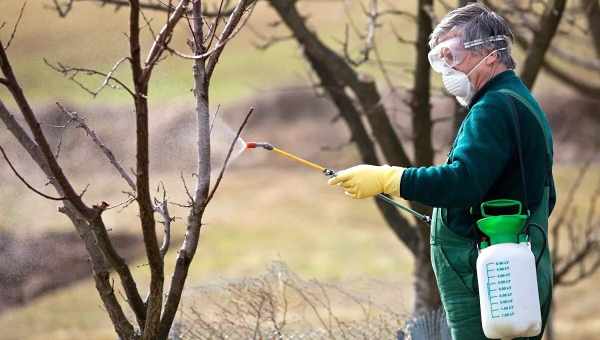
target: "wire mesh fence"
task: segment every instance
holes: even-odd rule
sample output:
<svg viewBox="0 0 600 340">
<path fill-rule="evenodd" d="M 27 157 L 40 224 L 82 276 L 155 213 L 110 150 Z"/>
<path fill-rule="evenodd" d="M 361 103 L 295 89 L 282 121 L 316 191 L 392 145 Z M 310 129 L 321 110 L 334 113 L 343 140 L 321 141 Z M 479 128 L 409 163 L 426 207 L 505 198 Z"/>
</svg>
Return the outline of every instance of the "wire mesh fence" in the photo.
<svg viewBox="0 0 600 340">
<path fill-rule="evenodd" d="M 170 340 L 244 339 L 302 340 L 323 339 L 349 339 L 450 340 L 443 311 L 437 311 L 412 319 L 405 313 L 399 312 L 384 304 L 378 303 L 368 296 L 337 285 L 324 283 L 313 280 L 304 280 L 292 272 L 282 263 L 274 263 L 266 274 L 256 277 L 217 283 L 188 290 L 183 299 L 176 321 L 171 330 Z"/>
</svg>

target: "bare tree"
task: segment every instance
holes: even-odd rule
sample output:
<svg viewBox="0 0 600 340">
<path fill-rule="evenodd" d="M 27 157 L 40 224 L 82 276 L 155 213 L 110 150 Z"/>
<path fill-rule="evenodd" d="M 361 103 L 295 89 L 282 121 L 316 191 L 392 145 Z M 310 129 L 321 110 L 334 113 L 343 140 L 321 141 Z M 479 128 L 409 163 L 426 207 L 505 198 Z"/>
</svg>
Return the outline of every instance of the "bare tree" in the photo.
<svg viewBox="0 0 600 340">
<path fill-rule="evenodd" d="M 502 1 L 485 0 L 485 4 L 502 14 L 510 23 L 513 28 L 516 44 L 527 52 L 524 60 L 520 75 L 527 87 L 533 88 L 540 71 L 543 71 L 579 92 L 592 98 L 600 98 L 600 85 L 594 81 L 600 74 L 600 42 L 597 34 L 600 30 L 597 18 L 600 16 L 600 10 L 597 1 L 538 0 L 525 2 L 511 1 Z M 555 40 L 566 41 L 577 46 L 577 50 L 586 50 L 592 45 L 597 59 L 591 58 L 586 59 L 583 55 L 575 53 L 568 49 L 551 43 Z M 585 77 L 579 76 L 571 69 L 578 69 L 584 71 Z M 579 23 L 588 21 L 588 28 L 582 27 Z M 544 9 L 540 12 L 536 10 L 536 6 Z"/>
<path fill-rule="evenodd" d="M 597 211 L 600 197 L 600 180 L 596 186 L 590 197 L 586 197 L 589 206 L 585 212 L 578 211 L 573 205 L 575 201 L 575 195 L 581 192 L 583 182 L 593 163 L 594 158 L 592 156 L 581 168 L 575 181 L 567 193 L 564 200 L 565 204 L 561 208 L 550 227 L 551 245 L 554 271 L 553 282 L 555 288 L 565 288 L 570 287 L 592 277 L 600 268 L 600 222 Z M 546 340 L 551 340 L 555 337 L 553 320 L 558 306 L 555 302 L 548 323 L 548 331 L 546 335 Z"/>
<path fill-rule="evenodd" d="M 427 40 L 437 19 L 434 14 L 434 0 L 421 0 L 416 2 L 415 14 L 397 9 L 391 2 L 373 0 L 358 1 L 367 20 L 367 26 L 362 30 L 357 28 L 350 16 L 348 26 L 339 51 L 329 46 L 307 24 L 308 16 L 301 14 L 298 8 L 302 0 L 267 0 L 302 49 L 302 53 L 316 75 L 318 82 L 315 87 L 325 92 L 337 107 L 339 115 L 346 123 L 351 133 L 351 139 L 359 151 L 362 162 L 370 164 L 390 164 L 402 166 L 431 166 L 435 154 L 431 134 L 433 128 L 440 120 L 432 119 L 430 102 L 432 90 L 427 54 L 428 50 Z M 584 94 L 595 96 L 599 93 L 594 83 L 578 79 L 556 66 L 546 56 L 551 55 L 596 73 L 595 63 L 584 63 L 581 59 L 565 53 L 551 43 L 556 35 L 568 38 L 577 35 L 571 31 L 561 31 L 559 27 L 564 11 L 568 10 L 566 17 L 579 19 L 568 22 L 579 22 L 584 13 L 589 18 L 595 18 L 597 6 L 588 2 L 584 12 L 579 8 L 568 8 L 566 0 L 540 1 L 499 3 L 486 1 L 489 6 L 508 17 L 515 28 L 517 43 L 526 50 L 525 60 L 521 75 L 528 86 L 532 88 L 540 71 L 544 70 L 553 75 Z M 392 31 L 398 43 L 414 49 L 415 58 L 410 70 L 412 86 L 401 90 L 411 118 L 412 128 L 409 145 L 402 143 L 390 120 L 390 113 L 384 105 L 383 91 L 379 89 L 373 77 L 367 76 L 358 67 L 372 61 L 379 69 L 387 86 L 392 93 L 397 94 L 398 87 L 393 84 L 387 65 L 380 56 L 376 36 L 384 27 L 383 18 L 387 17 L 414 22 L 416 32 L 413 39 L 397 33 L 392 24 Z M 407 219 L 381 201 L 375 200 L 377 206 L 389 226 L 415 257 L 415 298 L 414 312 L 419 313 L 437 308 L 440 302 L 430 262 L 429 247 L 429 231 L 427 227 Z M 351 57 L 349 31 L 353 31 L 362 43 L 358 58 Z M 455 128 L 460 125 L 466 114 L 465 110 L 455 109 Z M 284 39 L 274 37 L 262 45 L 269 46 Z M 438 1 L 447 11 L 454 7 L 443 1 Z M 413 203 L 413 207 L 424 211 L 428 208 Z M 406 150 L 412 145 L 415 154 L 409 155 Z M 534 5 L 542 6 L 544 10 L 540 15 Z M 469 1 L 459 1 L 457 5 L 465 5 Z"/>
<path fill-rule="evenodd" d="M 273 7 L 294 38 L 302 47 L 303 53 L 319 80 L 318 87 L 323 89 L 335 104 L 339 113 L 350 129 L 351 139 L 358 148 L 363 163 L 374 164 L 386 163 L 403 166 L 425 165 L 432 164 L 434 153 L 431 139 L 432 121 L 430 115 L 430 72 L 427 57 L 427 39 L 432 29 L 432 0 L 418 1 L 415 15 L 387 6 L 381 9 L 377 0 L 369 1 L 367 6 L 363 7 L 369 21 L 364 33 L 354 28 L 355 33 L 364 41 L 364 47 L 361 51 L 361 58 L 353 59 L 344 47 L 344 54 L 337 52 L 322 42 L 316 33 L 308 28 L 306 17 L 301 15 L 297 7 L 299 0 L 269 0 L 269 4 Z M 387 75 L 384 63 L 381 60 L 374 35 L 381 25 L 380 21 L 383 16 L 405 17 L 416 22 L 417 30 L 417 40 L 413 42 L 416 52 L 413 86 L 406 103 L 410 107 L 413 127 L 412 140 L 415 152 L 413 157 L 409 156 L 392 124 L 381 94 L 374 79 L 361 76 L 355 68 L 366 62 L 372 54 L 376 58 L 381 70 Z M 436 308 L 440 302 L 430 262 L 429 247 L 429 229 L 406 218 L 382 201 L 376 200 L 377 206 L 386 221 L 396 235 L 415 256 L 415 287 L 416 297 L 414 310 L 419 313 Z M 418 209 L 426 211 L 426 207 L 413 204 Z M 342 45 L 348 46 L 348 33 Z M 407 43 L 402 37 L 398 34 L 398 39 Z M 382 157 L 378 157 L 377 150 L 381 152 Z"/>
<path fill-rule="evenodd" d="M 54 150 L 50 146 L 37 116 L 14 73 L 7 51 L 13 39 L 24 10 L 24 5 L 8 42 L 0 41 L 0 83 L 8 89 L 26 123 L 22 125 L 0 100 L 0 118 L 17 142 L 28 152 L 36 166 L 40 168 L 56 191 L 58 196 L 46 194 L 34 188 L 16 169 L 4 149 L 0 146 L 0 152 L 16 176 L 31 190 L 44 198 L 61 202 L 59 210 L 70 219 L 84 242 L 91 261 L 92 271 L 98 293 L 120 339 L 166 339 L 179 304 L 189 268 L 197 248 L 204 211 L 218 188 L 234 144 L 252 112 L 248 112 L 231 147 L 215 184 L 211 187 L 209 115 L 209 84 L 221 54 L 227 44 L 243 26 L 254 4 L 253 0 L 222 1 L 214 12 L 205 11 L 203 0 L 187 0 L 143 3 L 137 0 L 123 1 L 97 0 L 101 5 L 129 6 L 129 55 L 119 60 L 109 72 L 47 63 L 93 95 L 97 95 L 106 87 L 120 88 L 130 95 L 135 108 L 136 124 L 136 161 L 135 178 L 131 178 L 119 163 L 110 150 L 76 113 L 69 111 L 59 104 L 59 108 L 73 122 L 85 130 L 132 190 L 130 202 L 137 201 L 141 229 L 150 273 L 150 283 L 147 296 L 143 298 L 127 264 L 114 248 L 102 215 L 109 206 L 105 201 L 90 205 L 82 198 L 86 190 L 78 191 L 61 168 Z M 196 187 L 188 202 L 189 211 L 186 234 L 178 253 L 168 293 L 164 289 L 164 256 L 169 247 L 171 217 L 167 208 L 168 202 L 164 185 L 162 199 L 153 200 L 150 192 L 148 108 L 148 90 L 153 70 L 169 54 L 192 61 L 196 100 L 197 156 Z M 144 57 L 140 44 L 141 20 L 147 20 L 141 10 L 149 6 L 157 6 L 168 13 L 166 21 L 159 32 L 152 31 L 154 42 Z M 192 54 L 184 54 L 169 47 L 175 27 L 183 20 L 190 27 Z M 115 292 L 111 271 L 115 271 L 125 294 L 125 299 L 136 320 L 129 320 Z M 98 89 L 90 90 L 77 79 L 82 75 L 101 76 L 102 82 Z M 53 0 L 53 8 L 62 16 L 66 16 L 78 0 L 59 1 Z M 122 64 L 128 64 L 132 70 L 131 86 L 113 75 Z M 156 213 L 165 225 L 162 245 L 158 244 Z M 221 20 L 226 23 L 218 30 Z"/>
</svg>

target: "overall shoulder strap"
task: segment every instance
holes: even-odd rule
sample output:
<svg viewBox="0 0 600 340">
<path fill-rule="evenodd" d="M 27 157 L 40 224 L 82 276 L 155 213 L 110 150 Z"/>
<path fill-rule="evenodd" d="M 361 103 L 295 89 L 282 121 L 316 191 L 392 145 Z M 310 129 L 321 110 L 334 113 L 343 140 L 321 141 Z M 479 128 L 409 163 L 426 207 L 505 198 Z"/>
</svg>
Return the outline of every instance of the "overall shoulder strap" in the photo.
<svg viewBox="0 0 600 340">
<path fill-rule="evenodd" d="M 515 128 L 515 135 L 517 151 L 519 162 L 521 179 L 522 185 L 523 199 L 522 203 L 528 216 L 531 212 L 528 205 L 527 188 L 526 182 L 524 162 L 523 158 L 522 145 L 520 133 L 520 125 L 516 107 L 513 101 L 507 98 L 511 113 L 511 117 Z"/>
<path fill-rule="evenodd" d="M 541 114 L 532 106 L 530 102 L 514 91 L 509 89 L 500 89 L 499 92 L 508 95 L 517 100 L 528 109 L 526 110 L 531 113 L 535 118 L 543 134 L 546 154 L 546 159 L 548 168 L 550 168 L 552 164 L 552 149 L 549 143 L 550 138 L 547 130 L 542 121 Z"/>
</svg>

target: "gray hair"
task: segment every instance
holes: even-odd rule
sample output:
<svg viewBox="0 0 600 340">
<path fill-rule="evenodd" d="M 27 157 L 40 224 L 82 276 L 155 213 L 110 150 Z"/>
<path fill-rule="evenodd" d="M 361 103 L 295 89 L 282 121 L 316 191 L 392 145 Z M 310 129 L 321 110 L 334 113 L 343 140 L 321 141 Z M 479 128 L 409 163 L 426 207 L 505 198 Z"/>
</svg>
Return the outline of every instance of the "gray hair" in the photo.
<svg viewBox="0 0 600 340">
<path fill-rule="evenodd" d="M 502 49 L 496 53 L 500 61 L 510 69 L 514 69 L 516 64 L 511 55 L 511 44 L 513 40 L 513 33 L 505 20 L 487 7 L 480 3 L 472 3 L 465 6 L 453 10 L 447 14 L 435 28 L 430 36 L 429 45 L 432 48 L 439 43 L 440 37 L 452 31 L 457 31 L 461 37 L 463 42 L 468 42 L 480 40 L 484 43 L 471 47 L 466 47 L 471 51 L 481 54 L 487 54 L 495 50 Z M 497 36 L 504 36 L 504 39 L 488 39 Z"/>
</svg>

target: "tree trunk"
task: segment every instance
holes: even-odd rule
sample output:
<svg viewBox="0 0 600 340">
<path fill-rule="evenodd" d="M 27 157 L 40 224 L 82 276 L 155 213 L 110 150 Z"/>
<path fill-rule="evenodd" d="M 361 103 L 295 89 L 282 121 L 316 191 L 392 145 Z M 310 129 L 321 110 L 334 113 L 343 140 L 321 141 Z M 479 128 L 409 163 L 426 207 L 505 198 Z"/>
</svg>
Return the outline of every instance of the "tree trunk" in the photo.
<svg viewBox="0 0 600 340">
<path fill-rule="evenodd" d="M 553 340 L 555 339 L 554 318 L 555 310 L 555 306 L 553 303 L 553 305 L 548 316 L 547 324 L 546 329 L 544 334 L 545 340 Z"/>
<path fill-rule="evenodd" d="M 433 7 L 433 0 L 419 0 L 417 10 L 417 42 L 416 46 L 415 75 L 413 87 L 413 95 L 411 100 L 412 124 L 414 140 L 415 156 L 414 166 L 428 166 L 433 164 L 434 153 L 431 134 L 432 130 L 430 97 L 431 79 L 431 71 L 427 55 L 429 50 L 428 39 L 432 31 L 432 19 L 429 13 L 428 9 Z M 417 229 L 419 242 L 415 258 L 415 274 L 414 282 L 415 300 L 413 308 L 413 314 L 421 314 L 438 308 L 440 304 L 440 298 L 430 260 L 430 231 L 428 226 L 418 225 Z M 411 205 L 418 210 L 431 212 L 431 208 L 414 202 Z"/>
<path fill-rule="evenodd" d="M 432 268 L 430 254 L 429 237 L 425 240 L 421 240 L 419 249 L 415 257 L 414 284 L 415 299 L 413 307 L 413 314 L 417 315 L 425 313 L 439 308 L 441 302 L 438 289 L 436 284 L 436 280 Z"/>
<path fill-rule="evenodd" d="M 468 112 L 466 108 L 461 105 L 455 100 L 455 108 L 453 116 L 453 120 L 454 136 L 456 136 L 461 125 Z M 458 3 L 458 7 L 462 7 L 474 1 L 464 0 L 459 0 Z"/>
<path fill-rule="evenodd" d="M 528 88 L 532 89 L 544 63 L 546 53 L 556 32 L 564 11 L 566 4 L 566 0 L 553 0 L 548 5 L 547 9 L 540 21 L 540 26 L 536 33 L 527 51 L 527 56 L 522 69 L 520 76 L 522 80 Z"/>
<path fill-rule="evenodd" d="M 597 0 L 583 0 L 583 5 L 585 12 L 589 28 L 590 34 L 589 34 L 593 42 L 594 48 L 597 56 L 600 60 L 600 2 Z"/>
<path fill-rule="evenodd" d="M 391 124 L 385 108 L 381 103 L 381 97 L 374 81 L 362 80 L 346 59 L 329 48 L 306 26 L 305 19 L 298 13 L 295 0 L 270 0 L 270 4 L 293 34 L 295 39 L 303 48 L 304 55 L 319 78 L 323 87 L 337 107 L 352 133 L 352 139 L 357 145 L 363 162 L 374 164 L 379 163 L 375 150 L 377 145 L 381 148 L 385 160 L 391 164 L 403 166 L 412 166 Z M 418 33 L 417 66 L 415 73 L 415 84 L 410 104 L 414 131 L 415 160 L 418 165 L 431 165 L 433 160 L 433 149 L 431 139 L 430 94 L 430 70 L 427 58 L 427 38 L 432 29 L 432 22 L 427 9 L 432 5 L 432 0 L 420 0 L 418 21 L 421 28 Z M 438 308 L 440 302 L 430 262 L 429 247 L 429 229 L 423 225 L 413 226 L 394 208 L 376 199 L 377 205 L 389 226 L 415 256 L 415 314 Z M 367 122 L 375 133 L 372 140 L 368 135 Z M 429 208 L 416 204 L 411 204 L 418 209 L 426 212 Z M 354 100 L 345 90 L 351 90 L 358 100 Z M 360 116 L 366 116 L 366 123 Z"/>
</svg>

